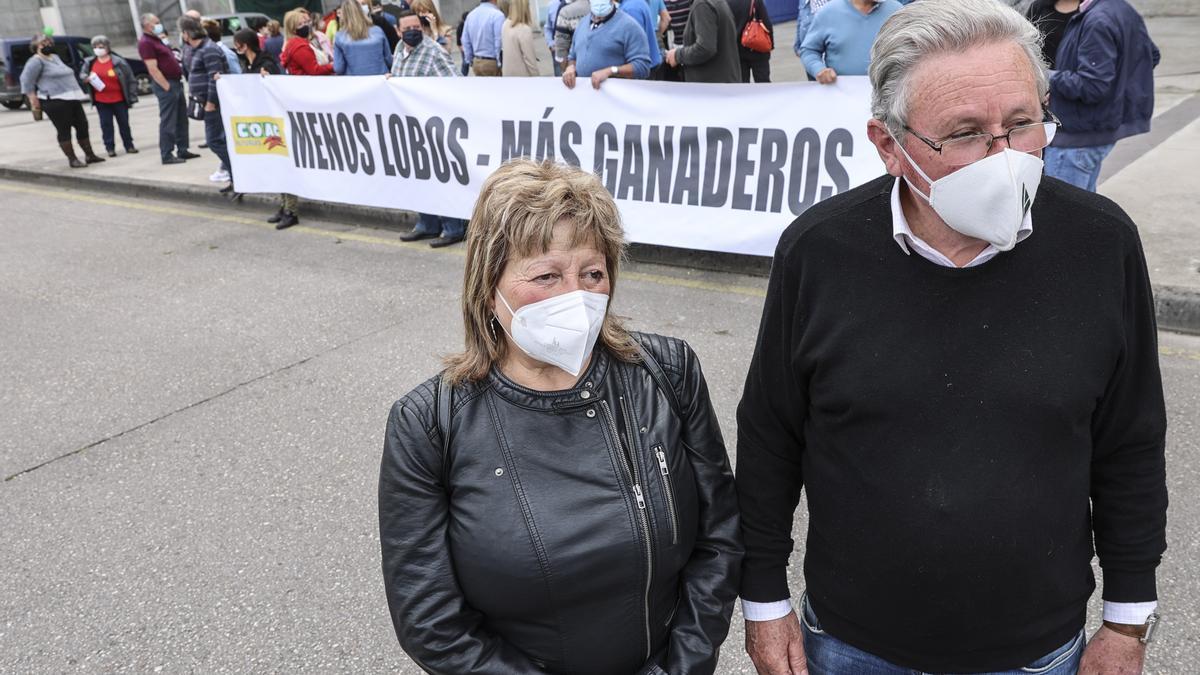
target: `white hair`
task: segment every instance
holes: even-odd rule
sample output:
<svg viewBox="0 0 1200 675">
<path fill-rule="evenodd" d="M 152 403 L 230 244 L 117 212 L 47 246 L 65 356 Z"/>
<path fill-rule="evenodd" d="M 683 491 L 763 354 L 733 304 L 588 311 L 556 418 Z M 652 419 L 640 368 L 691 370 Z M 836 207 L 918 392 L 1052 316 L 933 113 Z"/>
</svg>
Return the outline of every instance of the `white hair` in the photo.
<svg viewBox="0 0 1200 675">
<path fill-rule="evenodd" d="M 910 105 L 908 87 L 911 75 L 923 58 L 936 54 L 960 52 L 982 44 L 1010 41 L 1021 47 L 1030 61 L 1037 87 L 1039 100 L 1043 99 L 1049 88 L 1047 69 L 1041 50 L 1042 36 L 1038 29 L 1021 14 L 998 0 L 920 0 L 902 8 L 884 22 L 872 47 L 868 72 L 872 86 L 872 116 L 884 122 L 897 135 L 902 134 Z"/>
<path fill-rule="evenodd" d="M 112 46 L 109 39 L 106 35 L 100 34 L 102 35 L 97 35 L 91 39 L 90 43 L 93 48 L 101 44 L 105 46 L 106 48 Z"/>
</svg>

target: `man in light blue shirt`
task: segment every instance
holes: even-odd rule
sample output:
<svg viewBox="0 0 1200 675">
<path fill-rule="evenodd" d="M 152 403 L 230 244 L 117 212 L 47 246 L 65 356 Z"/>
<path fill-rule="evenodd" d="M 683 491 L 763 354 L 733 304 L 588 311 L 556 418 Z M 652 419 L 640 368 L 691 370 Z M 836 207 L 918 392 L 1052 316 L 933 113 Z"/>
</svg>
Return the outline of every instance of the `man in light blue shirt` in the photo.
<svg viewBox="0 0 1200 675">
<path fill-rule="evenodd" d="M 469 65 L 476 76 L 500 76 L 501 50 L 501 33 L 505 18 L 503 12 L 498 8 L 493 0 L 484 0 L 469 13 L 464 23 L 462 42 L 464 62 Z"/>
<path fill-rule="evenodd" d="M 813 19 L 801 46 L 801 58 L 808 74 L 822 84 L 832 84 L 839 75 L 866 75 L 869 63 L 870 49 L 879 30 L 885 20 L 903 6 L 898 0 L 831 0 Z"/>
</svg>

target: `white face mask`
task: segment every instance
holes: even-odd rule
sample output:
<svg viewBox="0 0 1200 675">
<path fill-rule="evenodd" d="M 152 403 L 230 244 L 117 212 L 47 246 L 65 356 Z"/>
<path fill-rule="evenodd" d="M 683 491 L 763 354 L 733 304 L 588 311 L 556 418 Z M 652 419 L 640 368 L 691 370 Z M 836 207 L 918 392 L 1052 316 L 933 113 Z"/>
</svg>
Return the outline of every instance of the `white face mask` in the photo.
<svg viewBox="0 0 1200 675">
<path fill-rule="evenodd" d="M 107 48 L 101 47 L 95 47 L 94 50 L 94 54 L 98 57 L 102 58 L 106 56 L 108 52 Z"/>
<path fill-rule="evenodd" d="M 531 358 L 556 366 L 576 377 L 580 374 L 584 361 L 591 352 L 602 327 L 609 299 L 608 295 L 578 290 L 526 305 L 514 312 L 499 290 L 496 294 L 512 316 L 510 337 Z"/>
<path fill-rule="evenodd" d="M 1036 156 L 1006 148 L 1001 152 L 967 165 L 936 181 L 931 180 L 909 155 L 897 139 L 896 144 L 912 166 L 930 185 L 930 192 L 927 196 L 905 178 L 912 190 L 927 201 L 948 226 L 961 234 L 989 242 L 1001 251 L 1011 250 L 1016 244 L 1019 229 L 1035 198 L 1042 174 L 1044 162 Z"/>
</svg>

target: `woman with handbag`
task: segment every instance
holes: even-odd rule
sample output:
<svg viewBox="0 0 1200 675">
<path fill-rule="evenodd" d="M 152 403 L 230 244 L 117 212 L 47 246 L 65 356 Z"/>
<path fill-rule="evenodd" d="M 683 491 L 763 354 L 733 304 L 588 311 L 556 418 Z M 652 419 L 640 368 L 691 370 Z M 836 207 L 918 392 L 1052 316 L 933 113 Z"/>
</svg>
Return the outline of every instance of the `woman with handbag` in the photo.
<svg viewBox="0 0 1200 675">
<path fill-rule="evenodd" d="M 81 88 L 72 69 L 64 63 L 55 52 L 52 37 L 37 34 L 30 42 L 30 50 L 34 55 L 26 62 L 20 77 L 21 91 L 27 98 L 35 119 L 40 120 L 43 112 L 49 117 L 56 130 L 59 146 L 68 159 L 71 168 L 80 168 L 90 164 L 105 161 L 93 152 L 90 142 L 88 119 L 81 103 L 89 97 Z M 71 129 L 74 129 L 76 139 L 85 156 L 86 164 L 78 159 L 71 141 Z"/>
<path fill-rule="evenodd" d="M 384 580 L 391 616 L 402 648 L 430 673 L 571 673 L 575 675 L 712 675 L 727 631 L 740 576 L 743 550 L 732 471 L 696 353 L 682 339 L 629 332 L 609 307 L 626 245 L 615 201 L 594 174 L 567 165 L 516 160 L 502 166 L 483 184 L 468 230 L 462 306 L 465 328 L 464 351 L 447 359 L 448 368 L 393 404 L 387 424 L 378 493 Z"/>
<path fill-rule="evenodd" d="M 727 0 L 737 24 L 737 35 L 739 39 L 739 56 L 743 83 L 750 83 L 752 75 L 754 83 L 770 83 L 770 59 L 774 44 L 773 24 L 768 12 L 760 0 Z"/>
<path fill-rule="evenodd" d="M 115 145 L 114 120 L 119 131 L 126 154 L 135 154 L 139 152 L 134 145 L 129 120 L 129 108 L 138 101 L 136 80 L 128 62 L 118 55 L 112 54 L 110 42 L 105 35 L 97 35 L 91 39 L 94 56 L 86 58 L 80 69 L 80 81 L 86 85 L 99 116 L 103 143 L 109 157 L 116 157 Z"/>
</svg>

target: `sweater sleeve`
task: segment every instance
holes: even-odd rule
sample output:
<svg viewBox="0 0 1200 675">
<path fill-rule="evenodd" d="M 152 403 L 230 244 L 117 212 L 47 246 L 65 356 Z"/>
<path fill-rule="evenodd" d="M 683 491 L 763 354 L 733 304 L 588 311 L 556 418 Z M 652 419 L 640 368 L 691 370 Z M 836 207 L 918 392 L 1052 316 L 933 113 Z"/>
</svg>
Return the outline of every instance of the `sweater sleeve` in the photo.
<svg viewBox="0 0 1200 675">
<path fill-rule="evenodd" d="M 43 60 L 35 56 L 30 58 L 26 63 L 22 71 L 20 78 L 21 89 L 22 93 L 27 95 L 36 96 L 36 87 L 44 66 Z"/>
<path fill-rule="evenodd" d="M 380 43 L 383 59 L 386 65 L 386 69 L 390 71 L 393 61 L 393 53 L 390 44 L 382 30 L 379 31 L 381 39 Z M 397 43 L 396 48 L 400 47 Z"/>
<path fill-rule="evenodd" d="M 1159 364 L 1154 304 L 1141 242 L 1131 224 L 1125 261 L 1124 346 L 1092 419 L 1093 451 L 1091 480 L 1092 516 L 1095 544 L 1104 579 L 1103 599 L 1112 602 L 1143 602 L 1156 600 L 1155 571 L 1166 548 L 1165 529 L 1168 498 L 1165 476 L 1165 446 L 1166 416 Z"/>
<path fill-rule="evenodd" d="M 651 63 L 647 36 L 637 22 L 625 24 L 629 29 L 624 38 L 625 45 L 624 49 L 626 62 L 632 65 L 634 73 L 634 79 L 645 79 L 649 76 Z"/>
<path fill-rule="evenodd" d="M 803 481 L 801 458 L 804 450 L 803 423 L 807 416 L 807 388 L 804 375 L 797 372 L 796 353 L 802 330 L 802 317 L 797 307 L 800 271 L 788 253 L 786 233 L 775 256 L 755 349 L 738 409 L 737 488 L 746 551 L 743 566 L 741 598 L 755 602 L 770 602 L 788 598 L 787 564 L 795 542 L 791 537 L 794 512 L 799 502 Z"/>
<path fill-rule="evenodd" d="M 676 57 L 679 63 L 685 66 L 693 66 L 706 63 L 717 54 L 718 28 L 718 20 L 721 18 L 710 4 L 702 2 L 693 5 L 689 21 L 695 26 L 695 43 L 682 46 L 677 49 Z"/>
<path fill-rule="evenodd" d="M 223 52 L 219 49 L 205 48 L 200 55 L 204 66 L 205 76 L 205 86 L 206 92 L 204 101 L 219 105 L 216 82 L 211 75 L 225 72 L 227 64 Z"/>
<path fill-rule="evenodd" d="M 815 78 L 816 74 L 826 67 L 824 59 L 825 49 L 825 22 L 819 20 L 819 16 L 813 18 L 799 49 L 799 54 L 806 70 L 809 75 Z"/>
<path fill-rule="evenodd" d="M 1075 70 L 1058 70 L 1052 77 L 1050 83 L 1052 93 L 1063 98 L 1088 104 L 1098 104 L 1110 96 L 1116 79 L 1118 64 L 1120 59 L 1117 34 L 1114 27 L 1097 22 L 1080 28 L 1083 32 L 1078 47 Z"/>
<path fill-rule="evenodd" d="M 466 602 L 455 575 L 447 532 L 449 520 L 450 498 L 443 479 L 440 437 L 425 418 L 433 401 L 419 402 L 411 394 L 394 405 L 387 423 L 379 483 L 379 514 L 383 572 L 387 600 L 396 633 L 405 652 L 426 672 L 450 675 L 465 673 L 523 674 L 540 672 L 539 668 L 513 646 L 485 628 L 483 616 Z"/>
</svg>

